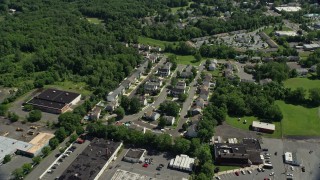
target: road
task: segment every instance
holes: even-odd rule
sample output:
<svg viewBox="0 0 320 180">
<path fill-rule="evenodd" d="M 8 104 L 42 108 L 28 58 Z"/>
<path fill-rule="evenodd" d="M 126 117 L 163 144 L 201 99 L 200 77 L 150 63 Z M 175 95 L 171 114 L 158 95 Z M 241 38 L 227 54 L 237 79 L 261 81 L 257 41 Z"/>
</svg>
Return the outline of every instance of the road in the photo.
<svg viewBox="0 0 320 180">
<path fill-rule="evenodd" d="M 147 81 L 150 76 L 153 75 L 156 70 L 164 64 L 165 61 L 166 63 L 166 56 L 163 56 L 157 64 L 150 72 L 144 80 L 139 83 L 139 85 L 137 85 L 135 89 L 130 92 L 129 98 L 132 98 L 135 94 L 139 86 L 140 85 Z M 141 67 L 138 69 L 143 70 L 144 67 Z"/>
<path fill-rule="evenodd" d="M 34 180 L 38 179 L 43 172 L 56 160 L 56 154 L 60 153 L 59 152 L 59 148 L 54 149 L 49 155 L 42 160 L 39 165 L 36 166 L 35 169 L 32 170 L 30 174 L 27 175 L 26 180 Z M 69 140 L 69 138 L 66 138 L 64 142 L 61 143 L 59 147 L 64 147 L 66 142 L 70 141 Z"/>
<path fill-rule="evenodd" d="M 188 97 L 184 103 L 180 113 L 180 119 L 179 121 L 176 129 L 169 130 L 168 133 L 175 137 L 181 136 L 179 135 L 181 134 L 177 131 L 182 128 L 182 125 L 186 122 L 188 118 L 185 118 L 186 114 L 187 116 L 188 111 L 192 104 L 193 103 L 193 99 L 196 93 L 197 88 L 196 83 L 197 85 L 197 81 L 200 77 L 202 70 L 203 72 L 204 67 L 203 63 L 201 64 L 200 64 L 198 68 L 198 72 L 196 76 L 192 82 L 189 84 L 190 88 L 188 93 Z"/>
</svg>

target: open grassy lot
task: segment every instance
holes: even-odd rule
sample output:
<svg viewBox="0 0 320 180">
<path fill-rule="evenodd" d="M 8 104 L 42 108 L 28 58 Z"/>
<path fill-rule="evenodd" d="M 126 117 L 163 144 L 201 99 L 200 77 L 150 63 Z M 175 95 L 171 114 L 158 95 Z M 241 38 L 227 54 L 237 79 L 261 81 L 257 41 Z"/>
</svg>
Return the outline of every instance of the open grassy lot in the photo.
<svg viewBox="0 0 320 180">
<path fill-rule="evenodd" d="M 165 44 L 173 44 L 173 42 L 165 41 L 158 40 L 150 38 L 139 36 L 138 41 L 138 42 L 142 44 L 146 44 L 152 46 L 157 46 L 162 48 L 163 49 L 165 48 Z"/>
<path fill-rule="evenodd" d="M 172 13 L 176 13 L 179 9 L 184 8 L 186 8 L 190 6 L 190 4 L 194 3 L 193 2 L 189 2 L 188 5 L 189 6 L 178 7 L 170 8 Z"/>
<path fill-rule="evenodd" d="M 319 88 L 320 86 L 320 80 L 313 80 L 306 78 L 291 78 L 289 79 L 284 82 L 284 86 L 288 88 L 297 89 L 295 88 L 301 87 L 306 88 L 304 89 Z"/>
<path fill-rule="evenodd" d="M 305 107 L 288 104 L 282 101 L 276 101 L 276 103 L 280 108 L 284 116 L 282 122 L 283 130 L 282 128 L 283 134 L 284 135 L 288 135 L 315 136 L 319 136 L 320 134 L 320 119 L 319 117 L 320 113 L 320 109 L 318 108 L 305 108 Z"/>
<path fill-rule="evenodd" d="M 275 31 L 274 27 L 269 27 L 263 30 L 268 36 L 271 32 Z M 292 31 L 292 29 L 288 27 L 284 26 L 283 25 L 282 30 L 278 30 L 281 31 Z"/>
<path fill-rule="evenodd" d="M 68 91 L 68 90 L 71 91 L 75 92 L 80 93 L 84 96 L 87 96 L 91 94 L 92 92 L 88 90 L 87 89 L 87 85 L 84 83 L 77 83 L 69 81 L 66 81 L 62 82 L 56 82 L 55 84 L 51 85 L 46 85 L 45 88 L 55 88 Z"/>
<path fill-rule="evenodd" d="M 89 21 L 88 22 L 95 24 L 103 24 L 103 20 L 96 18 L 85 18 Z"/>
<path fill-rule="evenodd" d="M 191 64 L 197 66 L 199 66 L 201 62 L 205 60 L 206 59 L 203 59 L 199 62 L 193 62 L 195 58 L 193 57 L 195 56 L 189 55 L 175 55 L 177 56 L 178 64 L 181 64 L 186 65 Z M 167 56 L 172 55 L 174 54 L 171 53 L 165 53 Z"/>
<path fill-rule="evenodd" d="M 220 168 L 220 172 L 225 171 L 237 169 L 242 168 L 238 166 L 215 166 L 215 168 L 218 167 Z"/>
<path fill-rule="evenodd" d="M 251 116 L 240 117 L 242 118 L 240 119 L 242 120 L 238 121 L 238 117 L 233 117 L 227 116 L 226 120 L 227 124 L 228 124 L 234 127 L 245 130 L 250 130 L 250 126 L 252 125 L 252 121 L 255 121 L 253 120 L 259 121 L 258 118 Z M 275 122 L 272 124 L 275 124 L 276 128 L 275 132 L 272 134 L 264 134 L 262 135 L 266 137 L 281 138 L 281 123 L 279 122 Z M 247 120 L 247 123 L 245 124 L 244 125 L 244 120 Z"/>
</svg>

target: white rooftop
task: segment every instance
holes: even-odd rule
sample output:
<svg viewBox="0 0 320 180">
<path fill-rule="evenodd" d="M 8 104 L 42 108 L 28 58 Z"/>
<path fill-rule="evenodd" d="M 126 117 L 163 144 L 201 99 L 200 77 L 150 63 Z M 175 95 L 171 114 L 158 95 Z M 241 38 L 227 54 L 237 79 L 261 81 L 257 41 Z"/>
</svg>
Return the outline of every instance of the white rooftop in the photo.
<svg viewBox="0 0 320 180">
<path fill-rule="evenodd" d="M 294 31 L 276 31 L 275 34 L 279 36 L 297 36 L 298 34 Z"/>
<path fill-rule="evenodd" d="M 266 129 L 273 130 L 274 132 L 275 128 L 275 125 L 273 124 L 256 121 L 253 121 L 252 123 L 252 127 L 257 128 Z"/>
<path fill-rule="evenodd" d="M 301 10 L 301 7 L 289 6 L 285 6 L 287 7 L 275 7 L 276 10 L 281 11 L 292 12 L 296 12 Z"/>
<path fill-rule="evenodd" d="M 2 161 L 5 155 L 10 154 L 12 154 L 16 152 L 17 150 L 26 151 L 32 147 L 33 147 L 33 145 L 29 143 L 21 141 L 20 141 L 10 138 L 2 136 L 0 136 L 0 161 Z"/>
<path fill-rule="evenodd" d="M 288 162 L 292 162 L 293 160 L 292 153 L 290 152 L 285 152 L 285 161 Z"/>
</svg>

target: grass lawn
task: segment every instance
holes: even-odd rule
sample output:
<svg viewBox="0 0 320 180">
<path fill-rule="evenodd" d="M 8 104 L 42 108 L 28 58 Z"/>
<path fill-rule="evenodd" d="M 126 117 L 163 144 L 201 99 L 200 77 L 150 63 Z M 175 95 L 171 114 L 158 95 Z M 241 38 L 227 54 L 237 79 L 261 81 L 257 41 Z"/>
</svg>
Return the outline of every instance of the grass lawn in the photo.
<svg viewBox="0 0 320 180">
<path fill-rule="evenodd" d="M 320 80 L 311 80 L 307 78 L 291 78 L 287 80 L 284 83 L 284 85 L 285 87 L 295 89 L 299 87 L 303 87 L 305 89 L 318 88 L 320 87 Z"/>
<path fill-rule="evenodd" d="M 163 41 L 154 39 L 140 36 L 139 35 L 138 42 L 142 44 L 146 44 L 152 46 L 157 46 L 162 48 L 163 49 L 165 48 L 165 44 L 172 44 L 175 42 Z"/>
<path fill-rule="evenodd" d="M 176 13 L 179 9 L 184 8 L 186 8 L 190 6 L 190 4 L 194 3 L 193 2 L 189 2 L 187 6 L 179 7 L 170 8 L 172 13 Z"/>
<path fill-rule="evenodd" d="M 197 62 L 191 62 L 195 60 L 194 56 L 190 55 L 176 55 L 177 59 L 177 63 L 180 64 L 187 65 L 191 64 L 192 65 L 199 66 L 202 61 L 204 61 L 206 60 L 204 59 L 201 60 L 201 61 Z M 174 54 L 171 53 L 165 53 L 167 56 L 172 55 Z"/>
<path fill-rule="evenodd" d="M 299 57 L 300 55 L 301 59 L 306 60 L 311 53 L 312 52 L 301 51 L 303 52 L 299 52 Z"/>
<path fill-rule="evenodd" d="M 238 121 L 238 117 L 233 117 L 227 116 L 226 120 L 227 124 L 228 124 L 236 128 L 242 129 L 245 130 L 249 130 L 251 124 L 252 126 L 252 121 L 256 120 L 257 122 L 258 120 L 258 118 L 251 116 L 247 116 L 241 117 L 241 119 L 242 120 Z M 262 135 L 266 137 L 281 138 L 281 123 L 279 122 L 275 122 L 272 124 L 275 124 L 276 128 L 275 132 L 272 134 L 264 134 Z M 247 123 L 245 124 L 244 125 L 244 120 L 247 120 Z"/>
<path fill-rule="evenodd" d="M 89 21 L 88 22 L 95 24 L 103 24 L 103 20 L 96 18 L 85 18 Z"/>
<path fill-rule="evenodd" d="M 231 170 L 238 169 L 242 167 L 236 166 L 215 166 L 215 168 L 217 167 L 221 168 L 220 169 L 219 173 L 220 172 Z"/>
<path fill-rule="evenodd" d="M 319 136 L 320 134 L 320 119 L 319 117 L 320 113 L 320 109 L 318 108 L 305 108 L 305 107 L 288 104 L 282 101 L 276 101 L 276 103 L 280 108 L 284 116 L 282 122 L 283 130 L 283 134 L 286 135 L 294 135 L 315 136 Z"/>
<path fill-rule="evenodd" d="M 273 27 L 269 27 L 263 30 L 268 36 L 271 32 L 275 31 Z M 292 29 L 288 27 L 284 26 L 283 25 L 282 30 L 277 30 L 280 31 L 292 31 Z"/>
<path fill-rule="evenodd" d="M 92 92 L 86 89 L 87 85 L 84 83 L 77 83 L 69 81 L 65 81 L 63 82 L 56 82 L 55 84 L 51 85 L 45 85 L 45 88 L 55 88 L 68 91 L 68 90 L 71 91 L 75 92 L 80 93 L 84 96 L 87 96 L 91 94 Z"/>
</svg>

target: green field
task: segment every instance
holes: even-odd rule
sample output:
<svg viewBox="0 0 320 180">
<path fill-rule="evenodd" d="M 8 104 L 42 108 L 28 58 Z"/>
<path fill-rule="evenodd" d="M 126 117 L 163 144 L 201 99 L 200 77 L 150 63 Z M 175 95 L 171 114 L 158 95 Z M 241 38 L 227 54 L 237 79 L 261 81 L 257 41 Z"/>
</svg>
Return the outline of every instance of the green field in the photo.
<svg viewBox="0 0 320 180">
<path fill-rule="evenodd" d="M 301 51 L 303 52 L 299 52 L 299 56 L 300 56 L 302 60 L 306 60 L 308 57 L 310 53 L 311 55 L 311 52 Z"/>
<path fill-rule="evenodd" d="M 303 87 L 305 89 L 318 88 L 320 87 L 320 80 L 311 80 L 307 78 L 291 78 L 287 80 L 284 83 L 284 85 L 285 87 L 295 89 L 299 87 Z"/>
<path fill-rule="evenodd" d="M 178 64 L 181 64 L 186 65 L 191 64 L 197 66 L 199 66 L 200 63 L 206 59 L 203 59 L 199 62 L 191 62 L 195 60 L 194 56 L 190 55 L 176 55 L 178 62 Z M 174 54 L 171 53 L 165 53 L 167 56 L 172 55 Z"/>
<path fill-rule="evenodd" d="M 282 112 L 284 117 L 282 121 L 283 131 L 283 135 L 291 135 L 312 136 L 319 136 L 320 134 L 320 119 L 319 117 L 320 113 L 320 109 L 318 108 L 305 108 L 305 107 L 288 104 L 282 101 L 276 101 L 276 103 L 280 108 Z"/>
<path fill-rule="evenodd" d="M 238 117 L 233 117 L 227 116 L 226 120 L 227 124 L 228 124 L 234 127 L 245 130 L 249 130 L 250 125 L 252 125 L 252 121 L 259 121 L 258 118 L 251 116 L 247 116 L 241 117 L 241 119 L 242 120 L 238 121 Z M 279 122 L 275 122 L 272 124 L 275 124 L 276 128 L 275 132 L 272 134 L 264 134 L 265 137 L 268 137 L 281 138 L 281 123 Z M 247 120 L 247 123 L 245 124 L 244 125 L 244 120 Z"/>
<path fill-rule="evenodd" d="M 148 45 L 153 46 L 157 46 L 162 48 L 163 49 L 165 48 L 165 44 L 173 44 L 173 42 L 165 41 L 158 40 L 150 38 L 139 36 L 138 41 L 139 43 Z"/>
<path fill-rule="evenodd" d="M 89 22 L 93 24 L 103 24 L 103 20 L 96 18 L 86 18 L 88 21 Z"/>
<path fill-rule="evenodd" d="M 51 85 L 45 85 L 45 88 L 55 88 L 63 90 L 69 90 L 75 92 L 80 93 L 84 96 L 92 95 L 91 94 L 92 92 L 88 90 L 87 89 L 87 85 L 84 83 L 76 83 L 69 81 L 65 81 L 63 82 L 56 82 L 55 84 Z"/>
<path fill-rule="evenodd" d="M 274 27 L 269 27 L 263 30 L 263 32 L 264 32 L 268 35 L 272 32 L 276 31 L 275 30 Z M 288 27 L 284 26 L 283 26 L 282 30 L 278 30 L 281 31 L 292 31 L 292 29 Z"/>
<path fill-rule="evenodd" d="M 189 2 L 188 6 L 178 7 L 170 8 L 172 13 L 176 13 L 179 9 L 184 8 L 186 8 L 190 6 L 190 4 L 194 3 L 193 2 Z"/>
<path fill-rule="evenodd" d="M 215 168 L 217 167 L 221 168 L 220 169 L 219 173 L 220 172 L 226 171 L 230 170 L 239 169 L 242 167 L 236 166 L 215 166 Z"/>
</svg>

